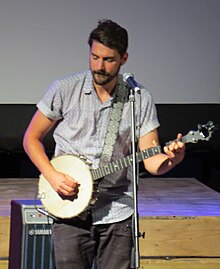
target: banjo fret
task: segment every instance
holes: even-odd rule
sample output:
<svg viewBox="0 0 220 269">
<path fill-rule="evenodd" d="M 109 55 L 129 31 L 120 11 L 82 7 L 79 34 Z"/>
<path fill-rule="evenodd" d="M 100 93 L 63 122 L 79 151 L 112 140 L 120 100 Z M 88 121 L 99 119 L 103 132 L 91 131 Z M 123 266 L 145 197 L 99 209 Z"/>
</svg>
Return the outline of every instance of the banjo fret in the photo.
<svg viewBox="0 0 220 269">
<path fill-rule="evenodd" d="M 105 176 L 124 169 L 125 168 L 132 166 L 133 162 L 132 155 L 128 156 L 112 162 L 108 164 L 100 166 L 100 167 L 95 169 L 91 169 L 91 173 L 94 180 L 100 179 L 101 178 Z M 137 162 L 140 162 L 159 153 L 161 153 L 161 147 L 159 146 L 155 146 L 155 147 L 147 149 L 141 152 L 136 153 Z"/>
</svg>

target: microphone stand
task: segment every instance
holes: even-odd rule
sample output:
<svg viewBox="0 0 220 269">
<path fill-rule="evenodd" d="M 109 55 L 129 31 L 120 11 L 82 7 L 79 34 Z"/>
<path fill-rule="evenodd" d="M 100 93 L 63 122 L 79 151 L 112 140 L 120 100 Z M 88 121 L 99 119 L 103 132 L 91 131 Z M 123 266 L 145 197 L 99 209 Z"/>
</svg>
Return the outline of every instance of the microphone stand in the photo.
<svg viewBox="0 0 220 269">
<path fill-rule="evenodd" d="M 140 235 L 139 230 L 139 226 L 138 205 L 138 200 L 137 196 L 138 188 L 139 173 L 136 150 L 136 133 L 135 112 L 135 91 L 131 87 L 129 97 L 131 112 L 131 124 L 132 146 L 132 158 L 133 180 L 133 199 L 134 211 L 132 221 L 133 246 L 131 256 L 131 268 L 139 268 L 140 266 L 140 262 L 139 243 L 139 237 Z"/>
</svg>

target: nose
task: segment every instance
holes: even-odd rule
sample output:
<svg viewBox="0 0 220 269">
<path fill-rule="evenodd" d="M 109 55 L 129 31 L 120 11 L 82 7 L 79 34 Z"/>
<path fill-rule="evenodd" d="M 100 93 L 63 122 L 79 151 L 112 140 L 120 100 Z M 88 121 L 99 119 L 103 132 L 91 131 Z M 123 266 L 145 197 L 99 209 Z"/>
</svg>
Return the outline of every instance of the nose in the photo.
<svg viewBox="0 0 220 269">
<path fill-rule="evenodd" d="M 104 61 L 101 59 L 99 59 L 97 65 L 98 70 L 104 70 L 105 69 L 104 66 Z"/>
</svg>

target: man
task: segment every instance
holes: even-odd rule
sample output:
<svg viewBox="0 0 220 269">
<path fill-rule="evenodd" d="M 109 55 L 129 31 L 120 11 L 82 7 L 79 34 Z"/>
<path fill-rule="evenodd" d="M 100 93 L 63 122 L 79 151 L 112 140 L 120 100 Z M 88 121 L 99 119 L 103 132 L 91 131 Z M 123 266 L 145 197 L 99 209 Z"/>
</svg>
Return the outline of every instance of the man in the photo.
<svg viewBox="0 0 220 269">
<path fill-rule="evenodd" d="M 25 150 L 42 175 L 46 178 L 57 193 L 67 197 L 76 195 L 81 190 L 76 177 L 57 171 L 52 165 L 44 151 L 43 142 L 44 137 L 52 127 L 56 127 L 54 133 L 54 138 L 56 143 L 55 156 L 66 154 L 78 154 L 83 155 L 92 162 L 94 169 L 99 166 L 106 135 L 111 117 L 113 104 L 119 88 L 124 89 L 124 96 L 128 93 L 128 86 L 123 80 L 119 73 L 121 66 L 125 64 L 128 58 L 127 48 L 128 44 L 128 36 L 126 30 L 111 20 L 99 21 L 97 28 L 92 31 L 89 37 L 90 54 L 89 58 L 90 70 L 79 74 L 74 74 L 53 83 L 47 93 L 37 106 L 38 108 L 24 136 L 24 146 Z M 95 256 L 98 269 L 111 269 L 115 268 L 126 269 L 130 268 L 130 261 L 132 244 L 131 217 L 133 213 L 132 186 L 132 178 L 130 169 L 126 169 L 104 177 L 99 184 L 99 197 L 85 219 L 78 216 L 71 219 L 59 220 L 55 222 L 53 231 L 57 269 L 89 269 Z M 151 96 L 147 90 L 143 88 L 140 94 L 136 94 L 136 100 L 137 132 L 139 148 L 143 150 L 154 146 L 159 143 L 157 131 L 158 123 L 156 112 Z M 181 162 L 184 156 L 184 144 L 178 140 L 164 148 L 165 152 L 144 160 L 144 166 L 151 174 L 158 175 L 165 173 Z M 113 147 L 112 160 L 116 160 L 130 153 L 131 142 L 130 105 L 126 95 L 116 140 Z M 182 138 L 179 133 L 178 138 Z"/>
</svg>

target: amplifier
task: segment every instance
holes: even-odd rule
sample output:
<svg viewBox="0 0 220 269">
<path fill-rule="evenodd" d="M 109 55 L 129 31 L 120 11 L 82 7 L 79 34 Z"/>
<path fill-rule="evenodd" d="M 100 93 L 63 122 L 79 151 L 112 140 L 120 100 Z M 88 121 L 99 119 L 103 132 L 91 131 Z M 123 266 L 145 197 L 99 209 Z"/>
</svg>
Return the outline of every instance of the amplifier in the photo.
<svg viewBox="0 0 220 269">
<path fill-rule="evenodd" d="M 9 257 L 9 269 L 55 269 L 55 264 L 53 244 L 51 234 L 52 236 L 52 227 L 53 219 L 39 212 L 37 209 L 43 209 L 43 206 L 39 200 L 11 200 L 11 221 L 10 234 Z"/>
</svg>

